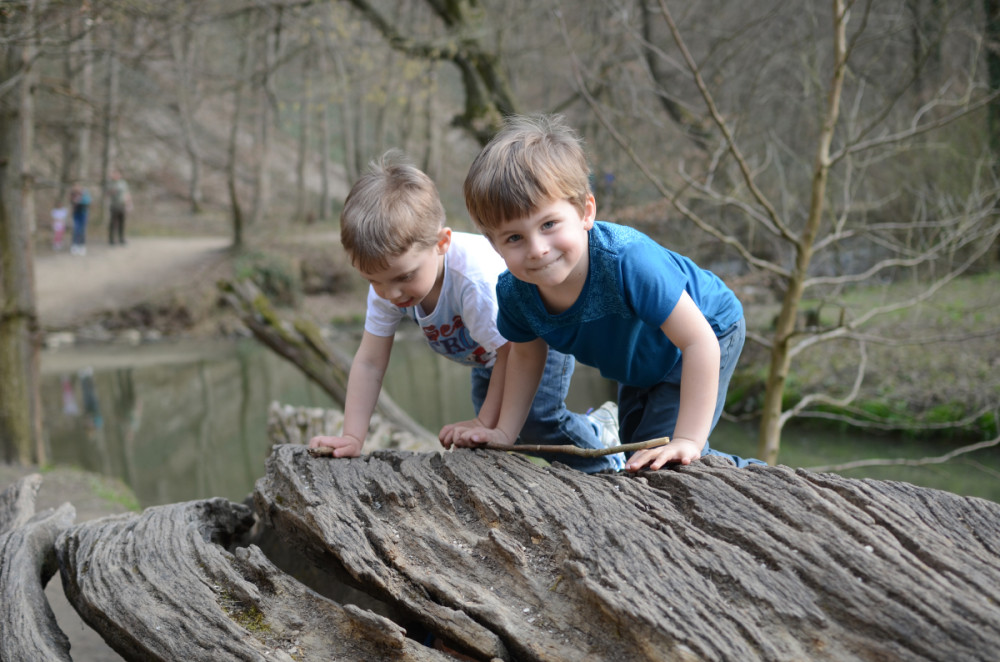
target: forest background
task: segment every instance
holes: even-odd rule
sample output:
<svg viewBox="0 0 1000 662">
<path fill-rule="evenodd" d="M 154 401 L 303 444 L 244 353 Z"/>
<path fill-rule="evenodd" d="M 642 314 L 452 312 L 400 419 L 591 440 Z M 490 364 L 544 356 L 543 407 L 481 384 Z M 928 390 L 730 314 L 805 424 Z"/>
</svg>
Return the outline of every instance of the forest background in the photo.
<svg viewBox="0 0 1000 662">
<path fill-rule="evenodd" d="M 1000 134 L 1000 0 L 832 0 L 822 3 L 632 0 L 209 0 L 198 2 L 22 0 L 0 2 L 0 388 L 0 459 L 29 463 L 45 461 L 37 369 L 45 332 L 38 319 L 33 280 L 34 256 L 48 242 L 48 209 L 77 180 L 96 192 L 91 224 L 96 237 L 106 219 L 105 186 L 114 167 L 126 174 L 143 215 L 134 232 L 224 233 L 231 238 L 233 273 L 250 275 L 292 305 L 303 286 L 362 292 L 334 242 L 291 255 L 279 237 L 336 229 L 341 198 L 367 163 L 389 148 L 400 148 L 437 182 L 453 228 L 471 231 L 460 193 L 465 170 L 508 113 L 562 112 L 587 142 L 600 218 L 633 225 L 720 275 L 739 293 L 747 312 L 750 338 L 730 394 L 728 415 L 759 420 L 759 457 L 776 462 L 785 425 L 794 418 L 816 418 L 842 425 L 969 440 L 968 450 L 998 443 L 1000 336 L 997 199 Z"/>
</svg>

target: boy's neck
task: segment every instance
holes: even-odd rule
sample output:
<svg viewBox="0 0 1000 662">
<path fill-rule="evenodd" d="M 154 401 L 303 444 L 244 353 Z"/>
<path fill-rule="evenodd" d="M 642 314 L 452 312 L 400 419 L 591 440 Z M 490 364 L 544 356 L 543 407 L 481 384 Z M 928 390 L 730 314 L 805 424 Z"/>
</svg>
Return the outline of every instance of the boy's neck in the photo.
<svg viewBox="0 0 1000 662">
<path fill-rule="evenodd" d="M 446 253 L 438 256 L 438 265 L 437 276 L 433 287 L 427 295 L 418 305 L 425 316 L 433 313 L 437 305 L 442 290 L 445 271 L 445 261 Z"/>
</svg>

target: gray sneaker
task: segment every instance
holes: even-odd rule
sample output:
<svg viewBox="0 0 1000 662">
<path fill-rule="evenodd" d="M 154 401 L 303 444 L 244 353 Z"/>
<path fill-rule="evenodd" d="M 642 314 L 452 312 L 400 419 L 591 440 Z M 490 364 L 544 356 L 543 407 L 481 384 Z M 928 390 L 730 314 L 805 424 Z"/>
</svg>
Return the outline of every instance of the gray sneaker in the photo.
<svg viewBox="0 0 1000 662">
<path fill-rule="evenodd" d="M 607 401 L 598 408 L 587 413 L 588 419 L 597 427 L 602 445 L 606 448 L 620 446 L 618 418 L 618 408 L 616 403 Z M 615 471 L 620 471 L 624 469 L 625 457 L 623 453 L 615 453 L 607 456 Z"/>
</svg>

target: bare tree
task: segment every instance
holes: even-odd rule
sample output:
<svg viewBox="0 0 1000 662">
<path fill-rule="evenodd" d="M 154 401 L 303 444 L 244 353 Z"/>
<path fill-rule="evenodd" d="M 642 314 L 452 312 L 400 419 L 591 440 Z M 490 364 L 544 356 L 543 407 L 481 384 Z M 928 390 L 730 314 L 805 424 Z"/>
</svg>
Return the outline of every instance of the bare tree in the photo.
<svg viewBox="0 0 1000 662">
<path fill-rule="evenodd" d="M 229 195 L 233 232 L 233 248 L 239 249 L 243 246 L 246 221 L 243 207 L 240 200 L 238 183 L 239 175 L 238 148 L 240 129 L 245 101 L 245 90 L 250 71 L 252 43 L 255 37 L 252 27 L 254 21 L 248 14 L 241 17 L 244 39 L 239 49 L 239 55 L 233 83 L 230 127 L 227 146 L 226 171 L 227 190 Z"/>
<path fill-rule="evenodd" d="M 307 216 L 311 216 L 311 212 L 306 211 L 308 206 L 306 180 L 306 167 L 309 160 L 309 146 L 312 129 L 313 79 L 312 74 L 315 64 L 312 48 L 305 51 L 301 61 L 302 67 L 301 79 L 303 88 L 301 98 L 299 102 L 299 117 L 297 153 L 295 172 L 296 176 L 295 208 L 294 217 L 296 221 L 307 220 Z"/>
<path fill-rule="evenodd" d="M 463 112 L 452 118 L 452 123 L 466 130 L 484 145 L 498 129 L 503 116 L 517 112 L 517 107 L 498 53 L 487 45 L 487 39 L 492 31 L 486 20 L 486 14 L 476 0 L 459 0 L 451 2 L 426 1 L 427 6 L 440 23 L 440 36 L 423 38 L 411 34 L 398 23 L 391 20 L 367 0 L 346 0 L 353 6 L 382 34 L 392 48 L 408 58 L 452 62 L 460 72 L 465 97 Z"/>
<path fill-rule="evenodd" d="M 0 455 L 4 460 L 25 463 L 43 463 L 46 459 L 41 420 L 39 352 L 40 332 L 35 297 L 33 248 L 34 214 L 32 168 L 35 74 L 38 6 L 34 0 L 28 0 L 7 6 L 0 14 L 0 161 L 0 302 L 0 386 L 4 390 L 0 402 Z"/>
<path fill-rule="evenodd" d="M 189 3 L 170 27 L 169 45 L 175 71 L 177 94 L 177 110 L 184 146 L 190 165 L 189 189 L 188 194 L 191 212 L 196 214 L 200 212 L 202 203 L 201 184 L 201 156 L 195 131 L 196 125 L 194 117 L 200 101 L 199 82 L 196 78 L 196 64 L 200 58 L 201 44 L 204 37 L 197 29 L 195 18 L 199 7 L 198 3 Z"/>
<path fill-rule="evenodd" d="M 690 126 L 710 128 L 695 135 L 698 152 L 685 151 L 678 144 L 673 175 L 645 146 L 663 147 L 645 131 L 629 132 L 617 108 L 599 103 L 590 93 L 592 68 L 577 62 L 577 87 L 605 128 L 632 157 L 656 190 L 686 219 L 755 271 L 768 274 L 782 300 L 770 336 L 753 336 L 770 354 L 760 428 L 759 455 L 772 464 L 778 457 L 782 429 L 791 417 L 808 415 L 825 406 L 847 406 L 857 395 L 866 370 L 866 338 L 860 331 L 878 317 L 925 300 L 977 263 L 997 236 L 997 186 L 989 165 L 994 158 L 987 152 L 954 161 L 968 175 L 960 182 L 946 181 L 953 173 L 921 168 L 920 158 L 940 157 L 931 138 L 948 141 L 952 127 L 979 122 L 977 112 L 995 102 L 996 94 L 961 66 L 982 54 L 955 44 L 974 22 L 968 4 L 936 17 L 941 30 L 960 20 L 950 49 L 959 63 L 929 99 L 920 100 L 915 90 L 928 57 L 910 59 L 913 64 L 901 73 L 897 66 L 904 45 L 891 38 L 909 15 L 901 4 L 895 12 L 875 12 L 876 3 L 833 0 L 825 10 L 798 23 L 779 3 L 760 5 L 727 27 L 713 4 L 704 7 L 712 14 L 683 14 L 689 29 L 711 16 L 716 39 L 703 33 L 692 48 L 668 1 L 657 0 L 654 14 L 674 47 L 657 40 L 647 22 L 632 29 L 647 64 L 652 53 L 659 65 L 645 70 L 658 103 L 690 135 Z M 850 339 L 856 345 L 854 382 L 840 393 L 812 393 L 787 406 L 784 399 L 793 360 L 833 339 Z M 868 310 L 852 310 L 840 297 L 853 286 L 882 277 L 898 277 L 906 270 L 924 278 L 922 291 Z M 807 294 L 835 315 L 804 320 L 802 308 Z M 792 43 L 801 50 L 802 73 L 797 77 L 781 51 Z M 667 78 L 660 65 L 672 68 L 672 88 L 660 88 Z M 687 119 L 698 98 L 703 118 Z M 767 239 L 750 244 L 750 227 Z M 933 48 L 951 34 L 932 34 Z M 848 252 L 864 257 L 843 259 Z M 808 149 L 812 161 L 800 157 Z"/>
</svg>

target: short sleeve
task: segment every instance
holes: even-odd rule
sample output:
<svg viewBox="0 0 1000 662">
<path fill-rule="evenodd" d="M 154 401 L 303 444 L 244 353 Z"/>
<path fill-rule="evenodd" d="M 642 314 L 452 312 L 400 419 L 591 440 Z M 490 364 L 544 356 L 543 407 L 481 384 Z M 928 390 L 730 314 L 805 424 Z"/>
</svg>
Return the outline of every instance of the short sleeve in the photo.
<svg viewBox="0 0 1000 662">
<path fill-rule="evenodd" d="M 678 302 L 687 284 L 687 275 L 671 257 L 670 252 L 651 242 L 633 242 L 622 254 L 621 266 L 624 291 L 631 307 L 644 322 L 654 327 L 659 327 L 664 323 Z"/>
<path fill-rule="evenodd" d="M 403 310 L 382 299 L 375 293 L 374 288 L 370 286 L 367 301 L 367 308 L 364 329 L 373 335 L 383 337 L 394 336 L 396 330 L 404 315 Z"/>
<path fill-rule="evenodd" d="M 469 287 L 463 292 L 462 311 L 462 316 L 472 338 L 488 352 L 494 352 L 508 341 L 499 331 L 497 326 L 498 306 L 494 289 L 491 283 L 479 283 L 474 287 Z"/>
<path fill-rule="evenodd" d="M 515 342 L 530 342 L 538 337 L 528 323 L 524 308 L 530 299 L 525 292 L 520 292 L 517 287 L 518 282 L 508 271 L 500 276 L 496 287 L 498 308 L 497 326 L 500 334 L 508 340 Z"/>
</svg>

